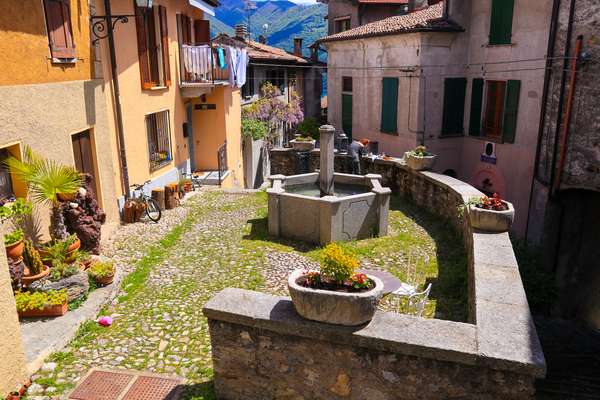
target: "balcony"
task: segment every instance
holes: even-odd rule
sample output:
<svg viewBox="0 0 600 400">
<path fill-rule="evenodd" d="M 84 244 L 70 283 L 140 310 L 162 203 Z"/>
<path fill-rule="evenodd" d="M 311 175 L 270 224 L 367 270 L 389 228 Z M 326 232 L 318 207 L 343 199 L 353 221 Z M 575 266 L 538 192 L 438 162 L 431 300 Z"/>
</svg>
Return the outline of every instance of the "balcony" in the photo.
<svg viewBox="0 0 600 400">
<path fill-rule="evenodd" d="M 217 48 L 210 45 L 180 45 L 180 85 L 183 97 L 197 97 L 208 92 L 212 87 L 222 85 L 228 84 L 229 72 L 227 68 L 221 69 L 218 65 L 218 55 Z"/>
</svg>

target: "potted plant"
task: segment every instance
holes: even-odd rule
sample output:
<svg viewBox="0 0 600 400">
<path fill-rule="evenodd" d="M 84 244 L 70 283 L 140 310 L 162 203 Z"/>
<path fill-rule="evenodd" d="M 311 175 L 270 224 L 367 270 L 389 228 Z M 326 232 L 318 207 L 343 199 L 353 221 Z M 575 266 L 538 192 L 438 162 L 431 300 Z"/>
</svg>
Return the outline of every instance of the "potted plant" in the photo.
<svg viewBox="0 0 600 400">
<path fill-rule="evenodd" d="M 405 153 L 404 157 L 405 161 L 409 168 L 413 169 L 418 171 L 431 169 L 434 163 L 437 156 L 431 153 L 427 152 L 425 146 L 417 146 L 415 149 Z"/>
<path fill-rule="evenodd" d="M 351 326 L 360 325 L 371 320 L 383 293 L 383 282 L 377 278 L 360 273 L 356 273 L 359 263 L 355 257 L 347 253 L 337 244 L 329 244 L 324 250 L 319 271 L 295 270 L 288 278 L 288 288 L 296 311 L 304 318 L 327 323 Z"/>
<path fill-rule="evenodd" d="M 14 259 L 18 259 L 22 256 L 24 248 L 23 240 L 24 236 L 23 230 L 19 229 L 15 229 L 15 230 L 9 233 L 5 234 L 4 241 L 7 257 Z"/>
<path fill-rule="evenodd" d="M 312 117 L 308 117 L 298 124 L 297 128 L 297 133 L 296 138 L 290 141 L 295 151 L 310 151 L 314 149 L 316 141 L 319 135 L 319 126 L 316 120 Z"/>
<path fill-rule="evenodd" d="M 514 220 L 515 209 L 511 203 L 504 200 L 495 192 L 491 197 L 485 196 L 471 198 L 465 205 L 468 209 L 468 215 L 470 224 L 473 228 L 490 232 L 505 232 L 509 230 Z"/>
<path fill-rule="evenodd" d="M 44 265 L 38 251 L 33 246 L 32 242 L 29 240 L 25 240 L 24 244 L 23 259 L 25 266 L 24 274 L 21 279 L 23 286 L 27 287 L 28 285 L 37 280 L 44 278 L 49 274 L 50 270 L 48 266 Z"/>
<path fill-rule="evenodd" d="M 113 263 L 108 261 L 95 261 L 91 266 L 88 271 L 88 273 L 90 276 L 97 284 L 102 286 L 110 284 L 113 282 L 115 273 L 115 268 Z"/>
<path fill-rule="evenodd" d="M 15 298 L 18 315 L 21 317 L 51 317 L 64 315 L 67 311 L 67 294 L 66 290 L 55 291 L 55 290 L 44 292 L 15 292 Z"/>
<path fill-rule="evenodd" d="M 76 234 L 72 234 L 61 240 L 53 240 L 44 244 L 39 251 L 43 261 L 47 265 L 52 266 L 55 261 L 70 263 L 74 262 L 77 257 L 77 253 L 80 247 L 81 243 Z"/>
</svg>

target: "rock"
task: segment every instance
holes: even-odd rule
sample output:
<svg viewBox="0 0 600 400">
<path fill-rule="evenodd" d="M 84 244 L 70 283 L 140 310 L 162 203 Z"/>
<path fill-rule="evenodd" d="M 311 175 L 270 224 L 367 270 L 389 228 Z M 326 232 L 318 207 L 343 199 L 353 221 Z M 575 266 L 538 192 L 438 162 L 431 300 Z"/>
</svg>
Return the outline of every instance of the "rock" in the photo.
<svg viewBox="0 0 600 400">
<path fill-rule="evenodd" d="M 337 376 L 336 382 L 330 389 L 330 391 L 342 397 L 346 397 L 350 395 L 350 381 L 348 375 L 344 373 L 342 373 Z"/>
<path fill-rule="evenodd" d="M 89 289 L 89 283 L 87 273 L 81 272 L 70 277 L 59 280 L 60 281 L 53 282 L 46 278 L 32 283 L 28 288 L 34 291 L 46 291 L 67 289 L 68 301 L 70 302 L 86 294 Z"/>
<path fill-rule="evenodd" d="M 159 351 L 162 352 L 165 350 L 168 344 L 168 342 L 163 340 L 161 340 L 159 344 Z"/>
<path fill-rule="evenodd" d="M 42 371 L 47 372 L 51 372 L 55 370 L 57 366 L 57 364 L 53 362 L 47 362 L 49 363 L 44 363 L 42 367 L 41 368 Z"/>
</svg>

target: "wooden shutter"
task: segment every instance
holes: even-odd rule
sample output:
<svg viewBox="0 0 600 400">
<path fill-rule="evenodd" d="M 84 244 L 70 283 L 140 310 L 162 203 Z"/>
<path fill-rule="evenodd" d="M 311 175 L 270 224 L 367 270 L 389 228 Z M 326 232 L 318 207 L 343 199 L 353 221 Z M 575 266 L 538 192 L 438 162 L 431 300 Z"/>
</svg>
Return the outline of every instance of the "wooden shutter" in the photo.
<svg viewBox="0 0 600 400">
<path fill-rule="evenodd" d="M 382 95 L 381 118 L 381 132 L 394 134 L 397 133 L 397 121 L 398 99 L 399 78 L 382 78 Z"/>
<path fill-rule="evenodd" d="M 57 58 L 66 59 L 75 58 L 75 46 L 73 39 L 70 16 L 70 0 L 44 0 L 44 4 L 50 49 L 53 58 Z"/>
<path fill-rule="evenodd" d="M 490 28 L 489 44 L 493 45 L 506 44 L 510 44 L 512 37 L 512 28 L 514 8 L 514 0 L 492 0 L 492 4 Z"/>
<path fill-rule="evenodd" d="M 190 45 L 192 44 L 191 23 L 191 18 L 186 15 L 180 15 L 181 19 L 182 42 L 182 44 Z"/>
<path fill-rule="evenodd" d="M 205 44 L 210 43 L 210 22 L 207 20 L 194 20 L 194 40 L 196 45 Z"/>
<path fill-rule="evenodd" d="M 484 80 L 480 78 L 475 78 L 472 82 L 471 104 L 470 111 L 469 135 L 474 136 L 480 136 L 481 132 L 481 120 L 482 108 L 483 96 Z"/>
<path fill-rule="evenodd" d="M 342 128 L 345 134 L 348 136 L 349 140 L 352 138 L 353 112 L 353 101 L 352 94 L 342 94 Z"/>
<path fill-rule="evenodd" d="M 519 101 L 521 82 L 518 80 L 508 80 L 506 88 L 506 99 L 504 111 L 502 140 L 506 143 L 514 143 L 516 134 Z"/>
<path fill-rule="evenodd" d="M 162 59 L 165 84 L 167 87 L 171 85 L 170 62 L 169 57 L 169 45 L 168 26 L 166 6 L 159 6 L 160 29 L 160 33 L 162 48 Z"/>
<path fill-rule="evenodd" d="M 148 46 L 146 38 L 147 37 L 146 28 L 146 18 L 152 18 L 152 13 L 149 9 L 148 13 L 144 13 L 142 9 L 135 6 L 135 0 L 134 3 L 137 36 L 138 58 L 139 62 L 141 83 L 142 89 L 149 89 L 153 86 L 151 81 L 150 74 L 149 65 Z"/>
<path fill-rule="evenodd" d="M 466 93 L 466 78 L 448 78 L 444 80 L 444 94 L 443 117 L 441 135 L 447 135 L 464 134 L 464 108 Z"/>
</svg>

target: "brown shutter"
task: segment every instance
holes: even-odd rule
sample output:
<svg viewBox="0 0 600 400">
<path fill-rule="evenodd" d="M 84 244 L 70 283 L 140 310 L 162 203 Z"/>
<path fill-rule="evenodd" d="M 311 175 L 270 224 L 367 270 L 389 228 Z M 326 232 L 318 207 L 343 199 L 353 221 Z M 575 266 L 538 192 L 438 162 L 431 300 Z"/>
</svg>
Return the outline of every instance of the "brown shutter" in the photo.
<svg viewBox="0 0 600 400">
<path fill-rule="evenodd" d="M 148 49 L 146 37 L 146 28 L 145 17 L 152 17 L 151 11 L 149 10 L 146 16 L 142 9 L 138 8 L 135 4 L 135 0 L 134 1 L 134 6 L 136 17 L 135 16 L 136 24 L 137 40 L 138 54 L 141 82 L 142 89 L 150 89 L 152 85 L 150 77 L 149 66 Z"/>
<path fill-rule="evenodd" d="M 169 43 L 168 28 L 166 7 L 162 6 L 159 6 L 160 26 L 160 31 L 162 47 L 162 52 L 165 82 L 165 86 L 170 86 L 171 84 L 170 66 L 169 57 Z"/>
<path fill-rule="evenodd" d="M 185 15 L 182 15 L 181 19 L 182 23 L 182 34 L 183 38 L 182 44 L 190 45 L 192 44 L 191 25 L 191 18 Z"/>
<path fill-rule="evenodd" d="M 207 20 L 194 20 L 194 36 L 195 44 L 197 45 L 210 43 L 210 22 Z"/>
<path fill-rule="evenodd" d="M 75 47 L 72 33 L 70 15 L 70 0 L 44 0 L 44 4 L 50 49 L 53 58 L 75 58 Z"/>
</svg>

